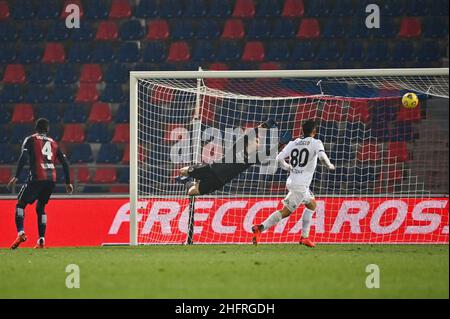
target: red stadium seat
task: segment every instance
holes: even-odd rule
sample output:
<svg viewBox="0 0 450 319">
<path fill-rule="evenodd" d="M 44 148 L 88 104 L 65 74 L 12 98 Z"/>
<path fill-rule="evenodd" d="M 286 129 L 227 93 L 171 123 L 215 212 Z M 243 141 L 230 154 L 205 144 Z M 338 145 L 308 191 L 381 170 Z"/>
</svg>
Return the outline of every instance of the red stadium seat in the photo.
<svg viewBox="0 0 450 319">
<path fill-rule="evenodd" d="M 63 63 L 65 60 L 65 53 L 64 46 L 60 43 L 47 43 L 44 53 L 42 61 L 44 63 Z"/>
<path fill-rule="evenodd" d="M 81 83 L 76 96 L 76 102 L 79 103 L 84 103 L 95 102 L 99 99 L 99 94 L 97 90 L 96 84 L 88 83 Z"/>
<path fill-rule="evenodd" d="M 172 102 L 172 101 L 174 97 L 173 89 L 169 88 L 159 87 L 155 87 L 151 95 L 151 102 L 156 104 L 159 105 Z"/>
<path fill-rule="evenodd" d="M 118 29 L 117 24 L 111 21 L 101 21 L 98 27 L 96 34 L 96 40 L 104 41 L 108 41 L 117 40 L 118 38 Z"/>
<path fill-rule="evenodd" d="M 89 183 L 90 179 L 90 172 L 88 167 L 86 166 L 81 166 L 74 168 L 72 167 L 70 170 L 71 180 L 78 183 Z M 76 175 L 75 173 L 76 171 Z"/>
<path fill-rule="evenodd" d="M 282 16 L 291 18 L 298 17 L 302 17 L 304 14 L 304 4 L 303 0 L 286 0 L 283 7 Z"/>
<path fill-rule="evenodd" d="M 359 148 L 357 154 L 357 159 L 360 161 L 366 162 L 370 162 L 375 161 L 380 159 L 380 154 L 378 146 L 378 144 L 373 142 L 366 142 L 359 146 Z"/>
<path fill-rule="evenodd" d="M 94 103 L 91 109 L 89 116 L 88 121 L 92 123 L 107 123 L 111 122 L 112 116 L 110 107 L 108 103 L 99 102 L 95 103 Z"/>
<path fill-rule="evenodd" d="M 16 124 L 21 123 L 21 124 L 26 123 L 33 123 L 34 119 L 34 113 L 33 108 L 31 104 L 16 104 L 14 108 L 12 117 L 11 122 Z"/>
<path fill-rule="evenodd" d="M 413 108 L 405 108 L 399 101 L 399 111 L 397 114 L 397 121 L 406 121 L 417 122 L 421 120 L 422 118 L 420 106 L 420 102 L 417 107 Z"/>
<path fill-rule="evenodd" d="M 309 18 L 311 19 L 305 19 L 301 20 L 299 28 L 297 35 L 298 38 L 303 39 L 308 39 L 319 38 L 321 33 L 320 32 L 320 28 L 318 20 L 313 18 Z"/>
<path fill-rule="evenodd" d="M 113 193 L 124 193 L 128 194 L 129 192 L 129 186 L 127 185 L 121 185 L 117 186 L 113 186 L 110 188 L 110 192 Z"/>
<path fill-rule="evenodd" d="M 390 142 L 388 146 L 388 156 L 386 161 L 389 163 L 401 162 L 405 162 L 408 161 L 409 157 L 406 142 Z"/>
<path fill-rule="evenodd" d="M 332 98 L 328 100 L 324 100 L 325 104 L 323 111 L 321 115 L 321 120 L 324 121 L 328 121 L 341 122 L 343 117 L 343 109 L 340 105 L 342 104 L 337 100 Z"/>
<path fill-rule="evenodd" d="M 80 78 L 80 82 L 87 83 L 97 83 L 101 81 L 102 79 L 102 70 L 99 64 L 86 64 L 82 66 L 81 71 Z"/>
<path fill-rule="evenodd" d="M 300 137 L 302 133 L 301 124 L 305 121 L 309 119 L 315 119 L 317 116 L 317 106 L 314 104 L 310 103 L 306 103 L 301 105 L 297 108 L 297 112 L 295 116 L 293 133 L 293 137 L 295 138 Z"/>
<path fill-rule="evenodd" d="M 93 183 L 100 183 L 107 184 L 116 182 L 117 178 L 117 173 L 115 168 L 111 168 L 109 167 L 107 168 L 97 168 L 92 179 Z"/>
<path fill-rule="evenodd" d="M 184 41 L 179 41 L 181 42 L 174 42 L 170 45 L 169 52 L 167 59 L 168 62 L 184 62 L 189 60 L 190 58 L 190 52 L 188 44 Z"/>
<path fill-rule="evenodd" d="M 416 18 L 408 17 L 406 17 L 402 19 L 400 27 L 399 36 L 400 37 L 407 38 L 418 37 L 422 34 L 422 29 L 420 21 Z"/>
<path fill-rule="evenodd" d="M 247 62 L 260 62 L 264 60 L 265 54 L 263 42 L 257 41 L 246 42 L 244 49 L 242 57 L 242 61 Z"/>
<path fill-rule="evenodd" d="M 7 84 L 14 84 L 25 83 L 26 79 L 26 76 L 24 66 L 20 64 L 10 64 L 6 66 L 5 71 L 3 77 L 3 82 Z"/>
<path fill-rule="evenodd" d="M 278 70 L 280 69 L 280 65 L 279 63 L 271 62 L 263 62 L 265 63 L 261 63 L 259 67 L 260 70 Z"/>
<path fill-rule="evenodd" d="M 233 17 L 244 18 L 252 18 L 255 14 L 255 7 L 253 1 L 254 0 L 237 0 L 234 7 L 233 13 Z"/>
<path fill-rule="evenodd" d="M 60 17 L 63 19 L 65 19 L 71 12 L 72 11 L 66 12 L 66 8 L 69 4 L 73 4 L 77 5 L 80 11 L 80 17 L 83 17 L 84 14 L 82 2 L 81 0 L 66 0 L 63 5 Z"/>
<path fill-rule="evenodd" d="M 152 20 L 148 25 L 148 30 L 146 38 L 148 40 L 163 40 L 168 39 L 170 33 L 169 28 L 169 26 L 166 20 Z"/>
<path fill-rule="evenodd" d="M 111 6 L 109 14 L 109 18 L 112 19 L 125 19 L 130 17 L 132 12 L 131 7 L 128 1 L 126 0 L 113 0 Z"/>
<path fill-rule="evenodd" d="M 12 175 L 12 171 L 11 168 L 4 167 L 0 167 L 0 184 L 7 184 L 9 181 Z"/>
<path fill-rule="evenodd" d="M 84 142 L 85 138 L 85 134 L 83 125 L 81 124 L 66 124 L 64 128 L 64 131 L 63 136 L 61 140 L 62 142 L 73 143 L 80 143 Z"/>
<path fill-rule="evenodd" d="M 370 117 L 368 102 L 367 100 L 353 100 L 351 101 L 350 102 L 350 109 L 353 110 L 349 112 L 348 120 L 356 122 L 360 121 L 366 123 L 367 123 Z"/>
<path fill-rule="evenodd" d="M 205 81 L 206 86 L 210 88 L 221 90 L 225 89 L 228 83 L 228 79 L 225 78 L 221 79 L 208 78 Z M 229 68 L 226 64 L 222 63 L 213 63 L 209 65 L 209 70 L 214 70 L 218 71 L 223 70 L 229 70 Z"/>
<path fill-rule="evenodd" d="M 112 141 L 114 143 L 129 143 L 129 139 L 130 135 L 129 136 L 130 131 L 129 124 L 116 124 L 114 134 Z"/>
<path fill-rule="evenodd" d="M 121 164 L 129 164 L 130 158 L 129 145 L 125 145 L 123 155 L 121 160 Z"/>
<path fill-rule="evenodd" d="M 9 7 L 8 6 L 8 2 L 6 1 L 0 1 L 0 21 L 2 20 L 6 20 L 10 15 Z"/>
<path fill-rule="evenodd" d="M 219 104 L 218 100 L 219 98 L 211 96 L 206 95 L 203 99 L 202 104 L 201 120 L 203 124 L 211 125 L 211 127 L 214 122 L 215 116 L 215 105 Z"/>
<path fill-rule="evenodd" d="M 244 26 L 242 20 L 236 19 L 228 19 L 225 23 L 224 29 L 222 34 L 221 37 L 223 39 L 243 39 L 245 35 L 245 31 Z"/>
</svg>

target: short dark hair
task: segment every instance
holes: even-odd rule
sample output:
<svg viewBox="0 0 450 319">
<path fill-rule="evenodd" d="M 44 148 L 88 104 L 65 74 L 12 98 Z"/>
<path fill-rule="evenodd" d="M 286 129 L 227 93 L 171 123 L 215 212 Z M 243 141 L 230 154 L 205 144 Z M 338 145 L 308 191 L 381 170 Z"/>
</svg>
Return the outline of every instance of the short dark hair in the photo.
<svg viewBox="0 0 450 319">
<path fill-rule="evenodd" d="M 315 120 L 311 119 L 310 119 L 306 121 L 302 124 L 302 127 L 304 136 L 308 137 L 313 131 L 317 126 L 317 122 Z"/>
<path fill-rule="evenodd" d="M 45 118 L 40 118 L 36 121 L 35 128 L 36 132 L 41 133 L 48 133 L 49 131 L 49 121 Z"/>
</svg>

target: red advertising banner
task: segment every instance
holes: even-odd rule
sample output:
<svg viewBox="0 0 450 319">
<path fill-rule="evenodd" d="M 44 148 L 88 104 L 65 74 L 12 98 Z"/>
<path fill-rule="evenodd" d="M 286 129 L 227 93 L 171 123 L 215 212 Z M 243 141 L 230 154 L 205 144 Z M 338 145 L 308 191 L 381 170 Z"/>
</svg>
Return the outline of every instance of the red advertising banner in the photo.
<svg viewBox="0 0 450 319">
<path fill-rule="evenodd" d="M 449 238 L 448 230 L 449 216 L 448 197 L 436 198 L 317 198 L 317 208 L 312 221 L 310 237 L 318 243 L 431 243 L 448 244 Z M 55 247 L 64 246 L 96 246 L 104 244 L 129 243 L 129 201 L 124 199 L 52 199 L 47 207 L 47 245 Z M 194 243 L 251 243 L 251 226 L 262 221 L 274 211 L 281 208 L 280 198 L 197 198 L 196 205 L 194 236 Z M 139 202 L 139 242 L 144 243 L 183 243 L 186 239 L 189 205 L 187 199 L 152 199 Z M 269 243 L 297 243 L 301 235 L 303 207 L 261 236 L 261 241 Z M 15 200 L 0 200 L 0 247 L 8 247 L 16 236 L 14 221 Z M 33 246 L 37 238 L 36 214 L 33 206 L 27 206 L 25 226 L 29 239 L 23 246 Z"/>
</svg>

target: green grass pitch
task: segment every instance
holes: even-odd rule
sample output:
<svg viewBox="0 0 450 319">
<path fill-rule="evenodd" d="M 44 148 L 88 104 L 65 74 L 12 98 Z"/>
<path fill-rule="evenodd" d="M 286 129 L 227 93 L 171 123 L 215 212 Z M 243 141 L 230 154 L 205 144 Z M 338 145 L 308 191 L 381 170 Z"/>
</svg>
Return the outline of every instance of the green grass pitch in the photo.
<svg viewBox="0 0 450 319">
<path fill-rule="evenodd" d="M 206 245 L 181 246 L 69 248 L 52 248 L 43 250 L 21 249 L 14 251 L 0 249 L 0 298 L 287 298 L 292 299 L 315 298 L 449 298 L 449 254 L 448 245 L 320 245 L 313 250 L 299 245 Z M 80 271 L 80 289 L 66 289 L 67 264 L 78 264 Z M 367 264 L 377 264 L 380 270 L 380 289 L 366 289 Z"/>
</svg>

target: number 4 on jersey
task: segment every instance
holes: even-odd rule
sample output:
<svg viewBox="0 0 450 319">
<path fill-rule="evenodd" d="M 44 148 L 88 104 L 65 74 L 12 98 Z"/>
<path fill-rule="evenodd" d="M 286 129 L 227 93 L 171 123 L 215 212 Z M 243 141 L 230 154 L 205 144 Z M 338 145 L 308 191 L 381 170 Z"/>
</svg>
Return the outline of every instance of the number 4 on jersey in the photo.
<svg viewBox="0 0 450 319">
<path fill-rule="evenodd" d="M 52 159 L 53 154 L 52 153 L 51 142 L 47 141 L 44 145 L 41 151 L 44 156 L 46 156 L 49 161 L 53 160 Z"/>
</svg>

